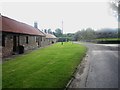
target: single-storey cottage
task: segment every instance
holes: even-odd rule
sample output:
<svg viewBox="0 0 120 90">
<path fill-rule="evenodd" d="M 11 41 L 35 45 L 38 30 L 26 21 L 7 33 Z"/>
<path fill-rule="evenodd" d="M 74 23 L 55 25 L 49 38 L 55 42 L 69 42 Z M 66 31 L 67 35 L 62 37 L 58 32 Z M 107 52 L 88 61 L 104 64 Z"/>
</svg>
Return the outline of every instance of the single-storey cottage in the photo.
<svg viewBox="0 0 120 90">
<path fill-rule="evenodd" d="M 28 51 L 26 50 L 34 49 L 40 47 L 44 45 L 45 38 L 45 34 L 38 29 L 26 24 L 12 19 L 4 16 L 0 16 L 0 21 L 1 19 L 2 23 L 0 26 L 1 27 L 3 28 L 0 28 L 0 35 L 2 36 L 2 40 L 0 40 L 3 43 L 0 46 L 1 49 L 2 47 L 2 57 L 6 57 L 11 55 L 14 54 L 19 53 L 23 53 L 23 51 Z"/>
</svg>

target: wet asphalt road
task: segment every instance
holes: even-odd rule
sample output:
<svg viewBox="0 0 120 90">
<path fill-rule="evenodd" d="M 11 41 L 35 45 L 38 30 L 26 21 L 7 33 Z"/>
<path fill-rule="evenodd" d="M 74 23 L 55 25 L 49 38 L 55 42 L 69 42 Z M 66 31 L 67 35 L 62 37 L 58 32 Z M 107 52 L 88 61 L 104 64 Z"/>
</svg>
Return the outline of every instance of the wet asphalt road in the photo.
<svg viewBox="0 0 120 90">
<path fill-rule="evenodd" d="M 74 78 L 70 85 L 69 88 L 118 88 L 118 46 L 114 44 L 113 45 L 107 44 L 97 44 L 87 43 L 83 43 L 84 45 L 88 47 L 88 51 L 86 56 L 84 60 L 82 62 L 78 69 L 76 74 L 75 75 L 75 80 Z"/>
</svg>

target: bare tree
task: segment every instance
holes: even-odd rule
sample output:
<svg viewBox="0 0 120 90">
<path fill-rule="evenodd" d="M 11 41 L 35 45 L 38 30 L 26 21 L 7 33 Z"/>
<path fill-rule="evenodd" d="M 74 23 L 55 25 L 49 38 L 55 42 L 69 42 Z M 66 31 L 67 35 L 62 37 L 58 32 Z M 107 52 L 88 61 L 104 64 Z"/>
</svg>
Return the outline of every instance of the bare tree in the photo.
<svg viewBox="0 0 120 90">
<path fill-rule="evenodd" d="M 112 10 L 112 15 L 116 17 L 120 23 L 120 0 L 111 0 L 109 3 L 110 7 Z"/>
</svg>

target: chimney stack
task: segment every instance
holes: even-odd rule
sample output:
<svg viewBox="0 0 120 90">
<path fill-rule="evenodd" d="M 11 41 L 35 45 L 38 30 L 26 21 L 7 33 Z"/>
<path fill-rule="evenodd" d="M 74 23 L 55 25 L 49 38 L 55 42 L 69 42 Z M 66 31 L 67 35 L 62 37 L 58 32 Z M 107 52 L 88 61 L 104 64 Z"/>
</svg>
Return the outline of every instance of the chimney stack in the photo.
<svg viewBox="0 0 120 90">
<path fill-rule="evenodd" d="M 38 29 L 38 23 L 36 22 L 34 22 L 34 27 Z"/>
</svg>

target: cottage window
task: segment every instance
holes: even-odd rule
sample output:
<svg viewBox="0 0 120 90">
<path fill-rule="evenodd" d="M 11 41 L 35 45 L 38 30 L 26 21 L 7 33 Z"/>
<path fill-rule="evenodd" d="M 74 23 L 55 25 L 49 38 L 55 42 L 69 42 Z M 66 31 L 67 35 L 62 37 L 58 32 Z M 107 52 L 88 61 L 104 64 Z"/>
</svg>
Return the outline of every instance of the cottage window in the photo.
<svg viewBox="0 0 120 90">
<path fill-rule="evenodd" d="M 26 44 L 28 44 L 28 36 L 26 36 Z"/>
<path fill-rule="evenodd" d="M 2 35 L 2 46 L 6 47 L 5 46 L 5 35 Z"/>
<path fill-rule="evenodd" d="M 39 40 L 38 36 L 37 38 L 36 36 L 36 42 L 40 41 Z"/>
</svg>

